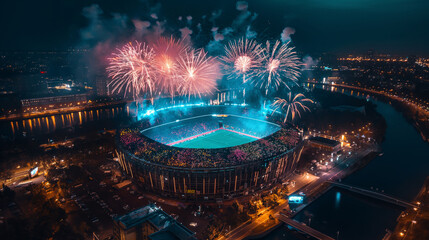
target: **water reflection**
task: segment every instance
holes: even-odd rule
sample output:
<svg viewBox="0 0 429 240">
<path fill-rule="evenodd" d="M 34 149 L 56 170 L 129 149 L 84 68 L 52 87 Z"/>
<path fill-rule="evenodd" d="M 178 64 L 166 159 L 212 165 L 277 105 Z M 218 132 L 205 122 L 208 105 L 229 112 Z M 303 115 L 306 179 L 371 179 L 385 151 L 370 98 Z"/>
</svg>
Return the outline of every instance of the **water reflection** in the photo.
<svg viewBox="0 0 429 240">
<path fill-rule="evenodd" d="M 335 208 L 337 208 L 337 210 L 340 206 L 341 197 L 341 193 L 339 192 L 337 192 L 336 195 L 335 204 Z"/>
<path fill-rule="evenodd" d="M 103 109 L 90 110 L 68 113 L 47 116 L 41 117 L 37 117 L 15 121 L 5 121 L 0 123 L 0 127 L 2 130 L 2 137 L 6 137 L 10 139 L 23 136 L 42 134 L 51 133 L 57 130 L 71 127 L 84 125 L 89 122 L 105 120 L 118 119 L 130 115 L 130 110 L 128 106 L 124 112 L 125 107 L 102 108 Z M 93 114 L 95 110 L 96 115 Z"/>
</svg>

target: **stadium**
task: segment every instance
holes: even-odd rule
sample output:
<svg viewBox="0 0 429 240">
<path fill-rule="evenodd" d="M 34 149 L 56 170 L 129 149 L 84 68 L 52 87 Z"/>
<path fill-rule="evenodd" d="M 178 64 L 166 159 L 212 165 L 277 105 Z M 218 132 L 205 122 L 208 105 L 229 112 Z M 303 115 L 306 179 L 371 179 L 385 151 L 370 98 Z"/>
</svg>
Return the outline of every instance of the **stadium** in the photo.
<svg viewBox="0 0 429 240">
<path fill-rule="evenodd" d="M 219 201 L 247 195 L 270 187 L 292 172 L 296 168 L 302 149 L 302 137 L 300 131 L 289 125 L 284 124 L 280 115 L 272 114 L 241 104 L 213 105 L 206 103 L 179 105 L 145 112 L 140 120 L 130 126 L 121 128 L 117 137 L 119 162 L 124 171 L 146 190 L 161 196 L 187 201 Z"/>
</svg>

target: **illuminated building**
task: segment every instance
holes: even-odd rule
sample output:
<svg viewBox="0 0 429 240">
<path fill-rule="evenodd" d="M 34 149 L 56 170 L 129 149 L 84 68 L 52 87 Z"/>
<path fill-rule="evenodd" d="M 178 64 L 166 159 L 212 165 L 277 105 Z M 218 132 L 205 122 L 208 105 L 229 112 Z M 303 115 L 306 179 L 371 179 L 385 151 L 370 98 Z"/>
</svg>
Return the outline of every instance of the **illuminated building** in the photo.
<svg viewBox="0 0 429 240">
<path fill-rule="evenodd" d="M 139 122 L 139 126 L 133 129 L 127 128 L 121 130 L 118 145 L 118 159 L 124 171 L 132 177 L 136 183 L 140 185 L 146 190 L 162 196 L 185 200 L 218 201 L 251 194 L 262 189 L 268 189 L 295 169 L 299 161 L 302 148 L 301 136 L 298 131 L 288 126 L 277 127 L 274 131 L 267 131 L 267 128 L 260 128 L 259 120 L 252 120 L 246 117 L 242 124 L 238 121 L 243 115 L 232 118 L 233 112 L 239 115 L 237 108 L 245 112 L 253 112 L 247 108 L 220 106 L 206 106 L 198 108 L 195 113 L 187 109 L 188 118 L 196 121 L 189 124 L 190 129 L 203 123 L 207 123 L 205 127 L 219 128 L 219 120 L 224 128 L 232 128 L 236 131 L 243 131 L 250 132 L 255 136 L 257 129 L 260 129 L 260 139 L 240 145 L 221 148 L 205 148 L 199 149 L 175 147 L 168 144 L 155 141 L 153 136 L 148 137 L 145 129 L 154 129 L 145 121 Z M 183 119 L 176 119 L 175 114 L 182 116 L 182 111 L 169 111 L 165 116 L 172 117 L 168 120 L 177 124 L 164 131 L 158 129 L 154 132 L 159 133 L 157 139 L 168 137 L 169 129 L 176 129 L 183 128 L 184 124 Z M 239 160 L 235 160 L 235 155 L 237 151 L 245 156 Z M 162 125 L 163 121 L 160 117 L 153 121 Z M 201 116 L 205 116 L 203 121 L 197 121 Z M 210 118 L 215 118 L 214 122 L 210 122 Z M 268 134 L 263 135 L 266 130 Z M 271 126 L 271 122 L 266 126 Z M 134 139 L 131 143 L 129 139 Z"/>
<path fill-rule="evenodd" d="M 107 81 L 108 77 L 104 75 L 97 75 L 95 80 L 96 84 L 96 92 L 97 96 L 108 96 L 109 94 L 108 83 Z"/>
<path fill-rule="evenodd" d="M 327 150 L 332 152 L 336 152 L 340 150 L 341 146 L 341 143 L 338 141 L 325 138 L 321 137 L 313 137 L 309 138 L 309 143 L 313 146 L 322 149 Z"/>
<path fill-rule="evenodd" d="M 195 234 L 174 219 L 153 203 L 142 208 L 133 211 L 122 216 L 115 217 L 114 219 L 114 231 L 113 229 L 114 240 L 171 240 L 196 240 Z"/>
<path fill-rule="evenodd" d="M 39 112 L 46 110 L 61 108 L 73 107 L 78 106 L 82 106 L 87 104 L 87 94 L 76 94 L 72 95 L 56 96 L 36 98 L 24 99 L 21 100 L 22 108 L 24 113 Z"/>
</svg>

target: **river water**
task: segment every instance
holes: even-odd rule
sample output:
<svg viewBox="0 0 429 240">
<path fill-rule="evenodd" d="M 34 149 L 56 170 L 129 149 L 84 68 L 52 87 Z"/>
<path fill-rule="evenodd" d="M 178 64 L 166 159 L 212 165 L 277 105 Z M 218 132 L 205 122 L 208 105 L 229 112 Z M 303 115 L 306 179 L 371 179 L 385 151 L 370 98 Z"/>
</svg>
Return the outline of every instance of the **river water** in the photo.
<svg viewBox="0 0 429 240">
<path fill-rule="evenodd" d="M 344 179 L 342 182 L 348 184 L 376 190 L 406 200 L 411 201 L 418 193 L 425 179 L 429 174 L 429 144 L 423 141 L 416 129 L 397 111 L 390 105 L 376 100 L 372 100 L 377 106 L 377 111 L 385 118 L 387 125 L 385 139 L 382 144 L 384 155 L 376 157 L 368 165 Z M 388 229 L 393 230 L 396 224 L 396 219 L 404 209 L 338 189 L 333 188 L 312 203 L 297 215 L 295 219 L 308 225 L 336 239 L 382 239 Z M 291 232 L 286 226 L 281 226 L 263 239 L 302 239 Z"/>
<path fill-rule="evenodd" d="M 94 128 L 102 129 L 107 127 L 111 128 L 118 124 L 120 120 L 125 118 L 130 115 L 130 111 L 128 107 L 124 107 L 123 105 L 111 107 L 102 107 L 90 110 L 77 111 L 68 113 L 56 114 L 10 121 L 6 120 L 1 121 L 0 124 L 1 135 L 0 136 L 1 140 L 8 141 L 18 139 L 33 137 L 40 137 L 44 135 L 55 134 L 64 129 L 71 129 L 73 132 L 75 128 L 86 127 L 91 124 L 95 124 Z"/>
</svg>

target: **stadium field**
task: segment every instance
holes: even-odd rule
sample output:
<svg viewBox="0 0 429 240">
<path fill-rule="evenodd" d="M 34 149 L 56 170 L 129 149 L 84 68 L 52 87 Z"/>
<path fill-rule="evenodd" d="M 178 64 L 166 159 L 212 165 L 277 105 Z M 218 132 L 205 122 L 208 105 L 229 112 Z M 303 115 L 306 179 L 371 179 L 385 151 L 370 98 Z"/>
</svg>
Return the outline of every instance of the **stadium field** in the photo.
<svg viewBox="0 0 429 240">
<path fill-rule="evenodd" d="M 213 132 L 191 139 L 187 141 L 181 142 L 173 145 L 174 147 L 185 148 L 201 148 L 208 149 L 219 148 L 223 148 L 235 146 L 251 142 L 257 140 L 257 138 L 252 137 L 241 134 L 223 129 L 220 129 Z"/>
</svg>

